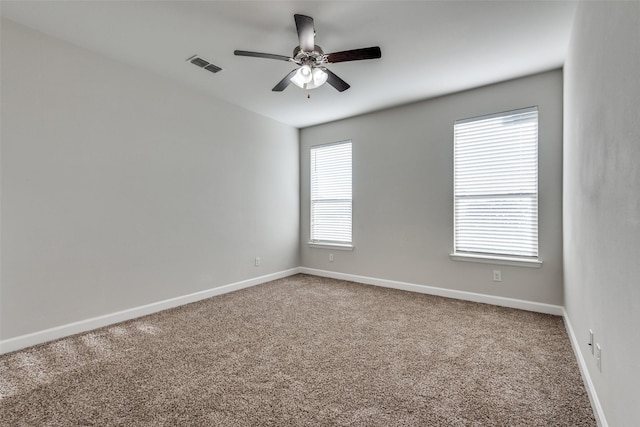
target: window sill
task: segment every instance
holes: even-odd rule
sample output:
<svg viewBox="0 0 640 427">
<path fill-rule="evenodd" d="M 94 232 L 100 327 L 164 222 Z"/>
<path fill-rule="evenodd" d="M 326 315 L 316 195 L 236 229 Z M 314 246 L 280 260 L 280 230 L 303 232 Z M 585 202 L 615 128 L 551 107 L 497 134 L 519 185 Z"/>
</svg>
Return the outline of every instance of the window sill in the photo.
<svg viewBox="0 0 640 427">
<path fill-rule="evenodd" d="M 354 250 L 354 246 L 350 244 L 327 243 L 313 242 L 308 242 L 308 247 L 313 248 L 322 248 L 339 250 L 352 251 Z"/>
<path fill-rule="evenodd" d="M 457 261 L 472 262 L 493 264 L 535 268 L 540 268 L 542 264 L 542 261 L 535 259 L 525 259 L 513 257 L 482 255 L 452 253 L 450 256 L 452 260 Z"/>
</svg>

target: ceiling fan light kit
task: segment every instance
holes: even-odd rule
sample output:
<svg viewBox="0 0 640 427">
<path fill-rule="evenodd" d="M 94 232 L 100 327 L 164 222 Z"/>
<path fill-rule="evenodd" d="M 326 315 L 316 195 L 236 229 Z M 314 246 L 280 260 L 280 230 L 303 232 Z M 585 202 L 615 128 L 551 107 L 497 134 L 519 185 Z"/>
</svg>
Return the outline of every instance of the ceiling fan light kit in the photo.
<svg viewBox="0 0 640 427">
<path fill-rule="evenodd" d="M 308 65 L 302 65 L 296 72 L 293 77 L 290 78 L 290 81 L 300 88 L 305 89 L 313 89 L 319 87 L 325 83 L 328 78 L 328 74 L 320 68 L 312 68 Z"/>
<path fill-rule="evenodd" d="M 282 91 L 291 83 L 305 90 L 317 88 L 327 82 L 341 93 L 351 86 L 325 67 L 325 64 L 332 63 L 381 58 L 381 51 L 379 46 L 325 54 L 321 47 L 315 44 L 315 32 L 313 18 L 305 15 L 295 14 L 294 18 L 300 44 L 294 49 L 292 57 L 258 52 L 239 50 L 234 51 L 234 55 L 281 60 L 297 64 L 299 68 L 292 70 L 271 90 L 278 92 Z"/>
</svg>

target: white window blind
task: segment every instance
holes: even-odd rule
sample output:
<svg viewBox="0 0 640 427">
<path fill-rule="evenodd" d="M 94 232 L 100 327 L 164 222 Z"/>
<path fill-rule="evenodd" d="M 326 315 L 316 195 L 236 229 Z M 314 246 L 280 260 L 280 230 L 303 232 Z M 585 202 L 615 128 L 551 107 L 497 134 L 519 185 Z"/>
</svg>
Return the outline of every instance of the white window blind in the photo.
<svg viewBox="0 0 640 427">
<path fill-rule="evenodd" d="M 352 240 L 352 145 L 351 141 L 342 142 L 311 147 L 310 154 L 311 213 L 311 243 L 318 243 L 351 244 Z"/>
<path fill-rule="evenodd" d="M 454 128 L 454 247 L 457 254 L 481 254 L 535 258 L 538 256 L 538 113 L 537 106 L 508 112 L 455 121 Z"/>
</svg>

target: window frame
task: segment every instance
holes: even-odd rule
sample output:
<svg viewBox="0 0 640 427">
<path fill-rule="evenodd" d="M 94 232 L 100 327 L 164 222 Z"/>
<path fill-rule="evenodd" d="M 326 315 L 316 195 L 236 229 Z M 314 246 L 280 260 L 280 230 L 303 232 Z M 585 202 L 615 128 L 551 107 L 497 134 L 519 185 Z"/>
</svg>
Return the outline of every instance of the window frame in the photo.
<svg viewBox="0 0 640 427">
<path fill-rule="evenodd" d="M 456 120 L 453 127 L 453 251 L 450 255 L 453 260 L 531 267 L 539 267 L 543 264 L 540 259 L 539 212 L 539 201 L 540 197 L 539 188 L 539 109 L 537 105 L 528 107 Z M 521 114 L 529 114 L 535 112 L 536 125 L 535 140 L 535 192 L 499 191 L 495 188 L 488 187 L 494 191 L 488 192 L 487 188 L 472 195 L 458 194 L 457 172 L 461 168 L 458 164 L 459 159 L 455 152 L 459 147 L 457 126 L 477 122 L 485 121 L 498 118 L 504 118 L 508 119 Z M 535 202 L 535 208 L 533 212 L 535 216 L 535 255 L 520 255 L 512 248 L 512 253 L 504 253 L 492 252 L 491 245 L 485 246 L 483 250 L 461 250 L 458 244 L 459 230 L 459 201 L 466 200 L 475 201 L 497 199 L 525 199 L 531 197 Z M 498 127 L 486 133 L 503 131 L 503 127 Z M 496 228 L 500 228 L 506 223 L 498 223 Z M 504 150 L 513 149 L 513 144 Z M 491 219 L 491 214 L 486 218 Z M 487 229 L 491 228 L 490 224 Z"/>
<path fill-rule="evenodd" d="M 309 150 L 309 217 L 309 237 L 308 246 L 318 248 L 330 248 L 340 250 L 353 250 L 353 158 L 353 142 L 349 139 L 334 142 L 318 144 L 311 146 Z M 337 240 L 323 239 L 314 239 L 314 203 L 319 200 L 314 198 L 314 179 L 313 175 L 314 155 L 314 150 L 318 149 L 347 144 L 350 146 L 350 181 L 349 185 L 350 189 L 349 206 L 349 213 L 350 217 L 349 226 L 350 241 L 335 239 Z M 331 200 L 329 197 L 324 200 Z"/>
</svg>

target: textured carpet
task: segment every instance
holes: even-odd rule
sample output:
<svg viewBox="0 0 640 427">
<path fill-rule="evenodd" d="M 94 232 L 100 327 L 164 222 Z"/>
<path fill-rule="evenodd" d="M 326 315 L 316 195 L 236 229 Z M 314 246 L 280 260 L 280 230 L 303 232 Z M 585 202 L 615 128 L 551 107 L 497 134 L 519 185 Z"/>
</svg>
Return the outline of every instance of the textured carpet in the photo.
<svg viewBox="0 0 640 427">
<path fill-rule="evenodd" d="M 559 317 L 303 275 L 298 275 L 5 355 L 0 357 L 0 426 L 157 426 L 161 425 L 238 426 L 331 425 L 342 426 L 590 426 L 596 425 L 563 322 Z"/>
</svg>

